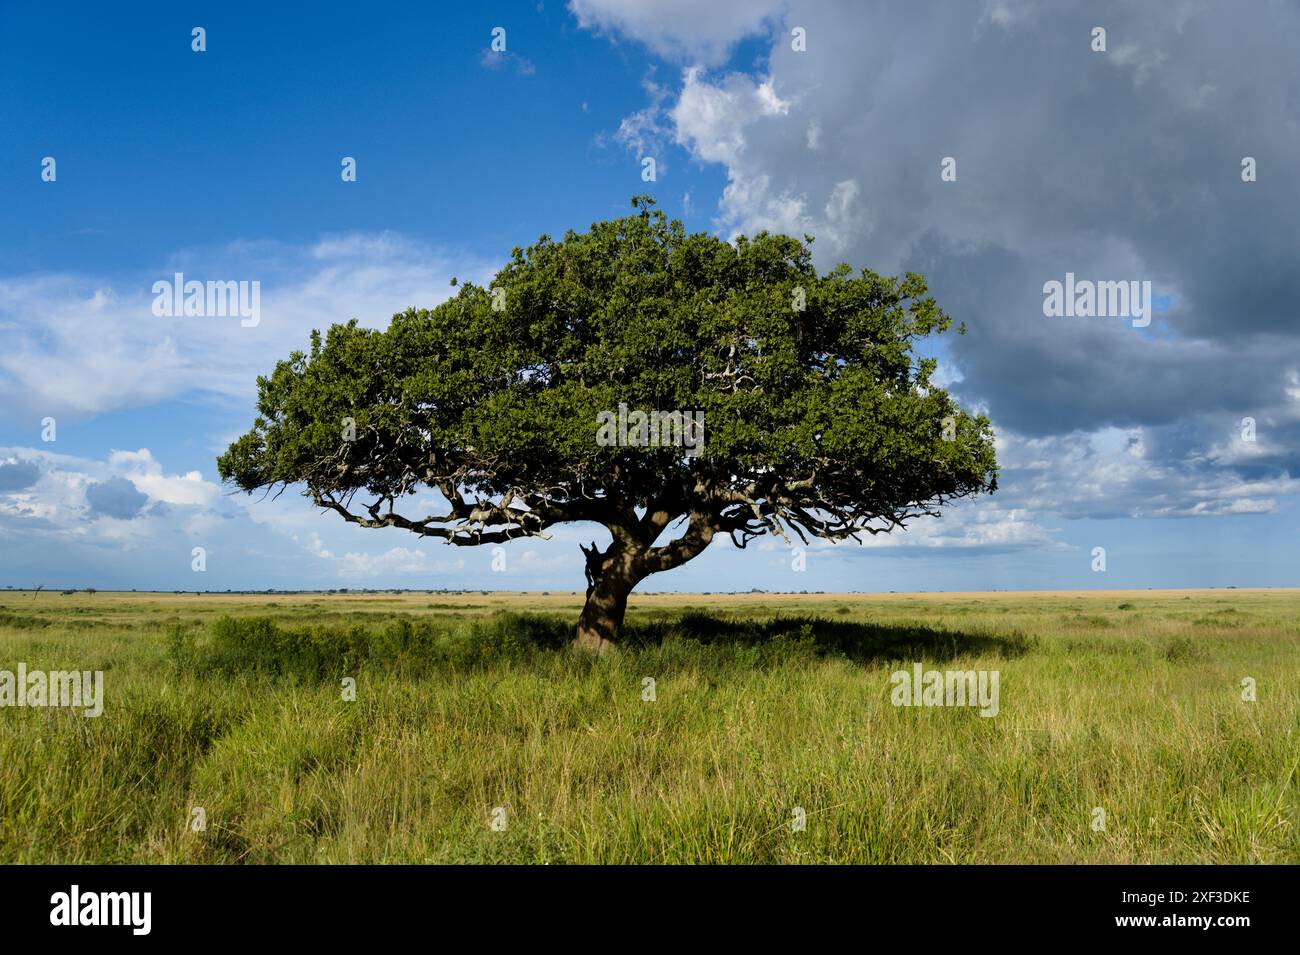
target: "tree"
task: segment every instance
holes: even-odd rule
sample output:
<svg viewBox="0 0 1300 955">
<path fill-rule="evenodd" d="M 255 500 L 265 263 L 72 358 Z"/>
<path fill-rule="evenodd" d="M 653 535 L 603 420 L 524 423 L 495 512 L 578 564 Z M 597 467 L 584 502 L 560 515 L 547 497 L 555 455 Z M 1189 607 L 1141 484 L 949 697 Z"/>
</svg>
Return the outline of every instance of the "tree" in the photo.
<svg viewBox="0 0 1300 955">
<path fill-rule="evenodd" d="M 516 250 L 487 289 L 469 283 L 433 310 L 410 309 L 394 316 L 386 331 L 338 323 L 258 381 L 258 418 L 218 460 L 221 477 L 245 492 L 301 486 L 315 504 L 365 528 L 397 527 L 454 545 L 497 545 L 571 522 L 593 522 L 608 531 L 608 545 L 585 547 L 587 592 L 574 643 L 596 651 L 616 643 L 630 593 L 640 580 L 691 561 L 722 533 L 740 548 L 759 535 L 837 540 L 896 530 L 956 499 L 996 489 L 996 468 L 989 422 L 962 411 L 931 379 L 937 361 L 916 354 L 915 343 L 951 326 L 918 274 L 889 278 L 843 265 L 818 275 L 805 240 L 764 233 L 730 242 L 669 222 L 648 197 L 636 197 L 631 215 Z M 427 517 L 408 515 L 414 496 L 432 491 L 439 504 Z"/>
</svg>

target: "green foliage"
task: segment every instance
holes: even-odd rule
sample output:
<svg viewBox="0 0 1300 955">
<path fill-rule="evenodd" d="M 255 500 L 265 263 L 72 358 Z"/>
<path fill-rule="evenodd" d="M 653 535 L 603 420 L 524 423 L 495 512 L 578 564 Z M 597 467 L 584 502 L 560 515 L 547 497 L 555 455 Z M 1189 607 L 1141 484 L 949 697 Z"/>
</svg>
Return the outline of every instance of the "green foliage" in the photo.
<svg viewBox="0 0 1300 955">
<path fill-rule="evenodd" d="M 306 682 L 339 679 L 379 668 L 387 672 L 418 674 L 434 668 L 471 669 L 511 660 L 521 660 L 538 651 L 555 650 L 571 638 L 571 624 L 553 616 L 504 612 L 482 619 L 450 622 L 405 617 L 389 620 L 378 629 L 360 624 L 345 626 L 284 626 L 269 617 L 220 617 L 210 625 L 209 639 L 196 647 L 188 638 L 171 638 L 168 654 L 178 669 L 194 673 L 255 674 Z"/>
<path fill-rule="evenodd" d="M 543 495 L 548 503 L 606 497 L 623 509 L 665 507 L 674 515 L 690 513 L 705 487 L 710 500 L 731 492 L 750 494 L 766 514 L 797 523 L 800 508 L 827 508 L 860 523 L 897 518 L 997 486 L 992 433 L 985 417 L 968 415 L 931 379 L 936 362 L 917 356 L 915 344 L 951 325 L 917 274 L 892 278 L 842 265 L 819 275 L 804 241 L 766 233 L 729 242 L 705 233 L 688 234 L 641 196 L 632 215 L 518 249 L 486 289 L 467 283 L 437 308 L 402 311 L 382 332 L 352 322 L 312 334 L 310 351 L 294 353 L 258 381 L 258 419 L 217 461 L 222 478 L 245 490 L 302 484 L 341 501 L 360 490 L 388 506 L 432 483 L 444 491 L 448 483 L 476 501 Z M 598 446 L 596 417 L 622 403 L 633 409 L 704 412 L 703 453 L 688 458 L 680 448 Z M 355 420 L 355 441 L 343 441 L 344 419 Z"/>
</svg>

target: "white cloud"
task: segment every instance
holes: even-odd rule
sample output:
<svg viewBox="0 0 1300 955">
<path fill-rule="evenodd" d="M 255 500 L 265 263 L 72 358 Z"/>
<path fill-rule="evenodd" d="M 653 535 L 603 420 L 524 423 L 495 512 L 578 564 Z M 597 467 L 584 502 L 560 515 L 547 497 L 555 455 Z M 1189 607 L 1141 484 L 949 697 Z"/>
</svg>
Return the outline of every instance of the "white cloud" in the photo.
<svg viewBox="0 0 1300 955">
<path fill-rule="evenodd" d="M 157 403 L 186 393 L 206 391 L 246 402 L 253 394 L 257 375 L 270 372 L 274 360 L 306 345 L 310 331 L 355 318 L 372 327 L 384 327 L 393 314 L 409 307 L 431 307 L 449 297 L 451 276 L 483 282 L 494 271 L 486 260 L 451 256 L 392 233 L 332 235 L 304 248 L 268 242 L 239 242 L 214 250 L 183 250 L 145 275 L 124 279 L 56 274 L 13 276 L 0 280 L 0 327 L 5 328 L 6 346 L 0 353 L 0 401 L 17 415 L 82 417 Z M 152 313 L 152 282 L 170 278 L 178 270 L 188 279 L 261 282 L 261 322 L 255 327 L 242 327 L 238 318 L 200 317 L 159 318 Z"/>
<path fill-rule="evenodd" d="M 496 51 L 489 49 L 484 49 L 479 58 L 480 65 L 490 70 L 496 70 L 506 65 L 513 65 L 516 72 L 522 76 L 532 76 L 536 71 L 535 64 L 530 60 L 511 51 Z"/>
<path fill-rule="evenodd" d="M 437 560 L 424 550 L 398 546 L 377 554 L 348 552 L 338 561 L 338 577 L 347 579 L 409 577 L 417 577 L 424 581 L 422 585 L 433 586 L 437 574 L 460 570 L 465 567 L 465 560 L 459 557 L 453 560 Z"/>
<path fill-rule="evenodd" d="M 748 37 L 767 31 L 787 5 L 785 0 L 639 0 L 570 0 L 569 8 L 582 27 L 628 38 L 642 43 L 658 54 L 671 59 L 715 65 L 725 60 L 735 44 Z"/>
<path fill-rule="evenodd" d="M 732 73 L 712 82 L 699 67 L 690 67 L 683 72 L 683 86 L 676 104 L 668 113 L 675 126 L 676 140 L 700 160 L 735 165 L 743 158 L 746 146 L 745 133 L 747 127 L 766 117 L 784 116 L 790 111 L 790 103 L 778 96 L 770 79 L 755 80 L 743 74 Z"/>
<path fill-rule="evenodd" d="M 648 105 L 624 118 L 614 136 L 615 141 L 631 152 L 639 159 L 646 156 L 656 157 L 658 174 L 667 170 L 663 146 L 670 137 L 670 131 L 663 125 L 663 104 L 668 95 L 668 90 L 653 81 L 653 72 L 642 79 L 641 84 L 650 100 Z"/>
<path fill-rule="evenodd" d="M 1006 501 L 1039 513 L 1052 513 L 1067 517 L 1164 518 L 1271 512 L 1276 510 L 1278 497 L 1300 493 L 1300 481 L 1285 473 L 1268 479 L 1246 479 L 1199 454 L 1171 463 L 1148 445 L 1148 430 L 1108 428 L 1095 432 L 1029 439 L 1004 433 L 998 452 L 1001 465 L 1011 474 L 999 495 Z"/>
<path fill-rule="evenodd" d="M 816 234 L 824 247 L 838 253 L 868 227 L 857 180 L 851 177 L 827 184 L 821 195 L 791 186 L 778 187 L 766 169 L 768 158 L 754 150 L 750 139 L 766 123 L 787 120 L 799 99 L 781 96 L 772 78 L 752 78 L 736 72 L 714 80 L 694 66 L 684 71 L 681 93 L 669 112 L 677 142 L 699 161 L 725 165 L 728 178 L 720 204 L 719 225 L 733 233 L 753 233 L 762 229 L 794 235 Z M 823 130 L 816 119 L 806 121 L 805 140 L 808 150 L 819 151 L 823 148 Z"/>
<path fill-rule="evenodd" d="M 1066 547 L 1054 538 L 1054 531 L 1042 525 L 1040 517 L 1025 509 L 1006 506 L 993 498 L 985 497 L 958 503 L 946 509 L 940 518 L 923 517 L 910 522 L 906 530 L 866 537 L 862 546 L 871 549 L 897 548 L 960 551 L 1054 550 Z M 826 546 L 840 546 L 819 542 L 819 548 Z"/>
<path fill-rule="evenodd" d="M 109 457 L 109 465 L 124 476 L 130 479 L 137 489 L 148 495 L 151 500 L 181 505 L 209 506 L 215 503 L 220 493 L 218 486 L 203 479 L 200 472 L 192 470 L 183 474 L 173 475 L 164 474 L 162 464 L 155 460 L 148 449 L 140 449 L 136 452 L 112 451 Z"/>
<path fill-rule="evenodd" d="M 134 523 L 139 522 L 137 530 L 113 532 L 144 538 L 156 528 L 151 524 L 159 513 L 174 513 L 168 520 L 213 509 L 220 501 L 220 488 L 196 471 L 179 474 L 168 474 L 147 448 L 134 451 L 112 451 L 104 462 L 30 448 L 0 448 L 0 460 L 20 461 L 34 466 L 40 471 L 36 482 L 23 490 L 0 494 L 0 515 L 21 518 L 39 518 L 48 529 L 83 534 L 94 521 L 88 520 L 87 491 L 96 486 L 125 481 L 147 499 Z"/>
</svg>

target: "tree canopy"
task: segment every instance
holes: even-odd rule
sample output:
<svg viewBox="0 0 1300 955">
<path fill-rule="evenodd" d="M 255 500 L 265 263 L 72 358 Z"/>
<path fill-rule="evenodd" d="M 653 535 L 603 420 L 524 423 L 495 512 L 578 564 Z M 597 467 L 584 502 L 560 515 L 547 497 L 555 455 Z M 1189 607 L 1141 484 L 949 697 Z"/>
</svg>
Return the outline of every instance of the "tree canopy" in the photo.
<svg viewBox="0 0 1300 955">
<path fill-rule="evenodd" d="M 221 477 L 243 491 L 300 486 L 317 505 L 363 527 L 396 527 L 455 545 L 495 544 L 547 532 L 563 522 L 595 522 L 608 530 L 609 545 L 586 547 L 588 590 L 576 640 L 598 650 L 616 641 L 629 592 L 645 576 L 682 565 L 724 533 L 739 547 L 768 532 L 790 541 L 853 539 L 898 529 L 956 499 L 996 489 L 992 428 L 985 417 L 967 414 L 931 379 L 937 362 L 917 354 L 916 343 L 951 326 L 918 274 L 888 277 L 842 265 L 819 275 L 805 240 L 764 232 L 728 242 L 706 233 L 690 234 L 638 196 L 632 214 L 517 249 L 486 289 L 467 282 L 438 307 L 399 312 L 384 331 L 338 323 L 258 380 L 258 418 L 218 460 Z M 676 413 L 680 440 L 646 441 L 637 413 Z M 409 512 L 414 496 L 433 490 L 442 504 L 432 515 Z M 623 425 L 597 435 L 615 414 Z"/>
</svg>

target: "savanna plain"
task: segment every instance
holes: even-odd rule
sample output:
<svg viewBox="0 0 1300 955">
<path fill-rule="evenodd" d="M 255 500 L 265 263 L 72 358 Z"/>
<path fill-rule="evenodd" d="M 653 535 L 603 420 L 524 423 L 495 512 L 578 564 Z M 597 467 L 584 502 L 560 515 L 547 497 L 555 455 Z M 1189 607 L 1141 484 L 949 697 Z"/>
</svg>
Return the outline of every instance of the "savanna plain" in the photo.
<svg viewBox="0 0 1300 955">
<path fill-rule="evenodd" d="M 61 708 L 0 708 L 0 863 L 814 863 L 1299 863 L 1300 589 L 947 594 L 633 594 L 621 650 L 597 657 L 568 648 L 582 594 L 427 593 L 157 594 L 0 590 L 0 669 L 104 671 L 102 716 Z M 999 671 L 1000 700 L 996 717 L 969 707 L 893 706 L 890 674 L 920 662 L 926 669 Z"/>
</svg>

